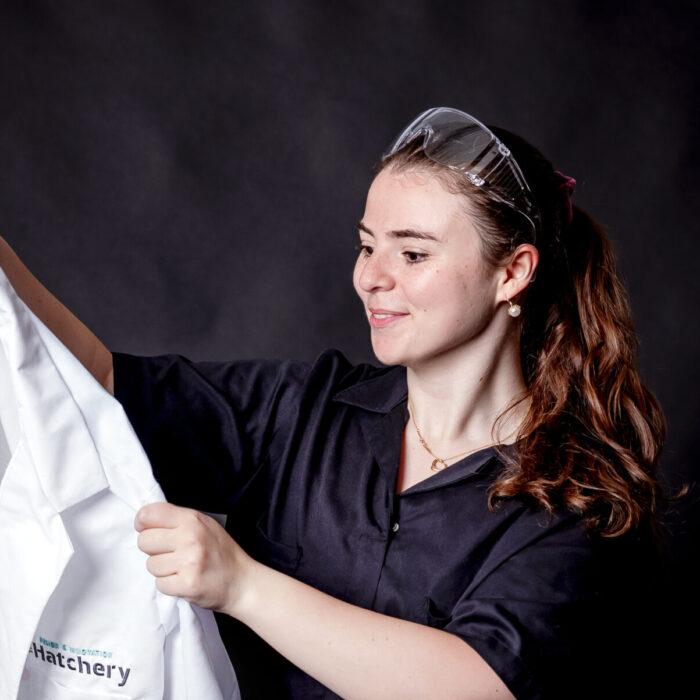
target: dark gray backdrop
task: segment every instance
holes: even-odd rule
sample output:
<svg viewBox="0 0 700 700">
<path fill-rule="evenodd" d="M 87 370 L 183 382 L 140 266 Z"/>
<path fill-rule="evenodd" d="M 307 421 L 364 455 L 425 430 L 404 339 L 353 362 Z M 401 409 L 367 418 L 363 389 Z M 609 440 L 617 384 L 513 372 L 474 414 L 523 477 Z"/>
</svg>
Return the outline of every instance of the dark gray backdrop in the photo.
<svg viewBox="0 0 700 700">
<path fill-rule="evenodd" d="M 457 2 L 405 0 L 362 2 L 212 2 L 175 0 L 128 2 L 20 0 L 0 3 L 0 229 L 33 271 L 112 348 L 139 353 L 179 352 L 200 360 L 269 355 L 312 359 L 323 347 L 338 346 L 356 361 L 371 360 L 366 324 L 350 284 L 355 235 L 374 161 L 397 130 L 425 106 L 450 104 L 526 136 L 578 182 L 575 199 L 605 225 L 615 241 L 641 340 L 641 365 L 669 418 L 669 437 L 661 474 L 670 487 L 697 476 L 697 418 L 700 413 L 696 204 L 698 200 L 698 10 L 695 2 Z M 671 620 L 693 614 L 697 579 L 690 573 L 697 542 L 696 494 L 692 494 L 667 514 L 671 600 L 654 603 Z"/>
</svg>

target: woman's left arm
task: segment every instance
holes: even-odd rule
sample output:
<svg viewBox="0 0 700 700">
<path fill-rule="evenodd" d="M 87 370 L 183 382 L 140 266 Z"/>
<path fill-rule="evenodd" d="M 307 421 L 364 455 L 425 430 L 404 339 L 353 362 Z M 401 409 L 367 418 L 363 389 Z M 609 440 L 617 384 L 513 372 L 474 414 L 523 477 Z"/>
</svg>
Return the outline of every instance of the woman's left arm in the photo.
<svg viewBox="0 0 700 700">
<path fill-rule="evenodd" d="M 341 696 L 347 698 L 428 698 L 501 699 L 514 697 L 498 676 L 476 651 L 455 635 L 422 625 L 388 616 L 348 604 L 257 562 L 247 555 L 216 521 L 196 511 L 164 503 L 145 505 L 137 514 L 135 525 L 139 533 L 138 546 L 149 555 L 148 569 L 157 579 L 156 586 L 165 594 L 179 596 L 193 603 L 229 614 L 248 626 L 286 658 Z"/>
</svg>

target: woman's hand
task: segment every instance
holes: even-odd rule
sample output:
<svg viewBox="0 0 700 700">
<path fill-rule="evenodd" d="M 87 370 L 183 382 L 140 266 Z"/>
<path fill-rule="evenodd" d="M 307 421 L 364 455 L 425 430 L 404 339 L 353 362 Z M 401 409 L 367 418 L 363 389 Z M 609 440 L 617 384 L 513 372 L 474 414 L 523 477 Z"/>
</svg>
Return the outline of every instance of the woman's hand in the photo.
<svg viewBox="0 0 700 700">
<path fill-rule="evenodd" d="M 233 614 L 244 584 L 253 568 L 255 563 L 214 519 L 195 510 L 164 503 L 153 503 L 140 508 L 135 519 L 135 527 L 138 532 L 138 547 L 150 556 L 147 562 L 148 571 L 156 577 L 156 587 L 167 595 L 177 596 L 202 607 Z"/>
</svg>

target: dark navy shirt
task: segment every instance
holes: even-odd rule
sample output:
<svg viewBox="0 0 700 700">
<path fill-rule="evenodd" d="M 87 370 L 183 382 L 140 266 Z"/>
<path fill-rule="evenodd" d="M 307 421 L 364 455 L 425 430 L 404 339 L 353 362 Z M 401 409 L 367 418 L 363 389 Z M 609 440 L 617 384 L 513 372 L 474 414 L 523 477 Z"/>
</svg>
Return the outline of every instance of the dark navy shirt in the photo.
<svg viewBox="0 0 700 700">
<path fill-rule="evenodd" d="M 327 351 L 313 364 L 272 361 L 193 363 L 179 356 L 144 358 L 114 354 L 115 390 L 150 458 L 156 477 L 170 502 L 206 511 L 228 514 L 227 529 L 252 557 L 344 601 L 389 615 L 442 629 L 460 637 L 486 660 L 518 698 L 571 698 L 591 685 L 599 697 L 607 697 L 596 677 L 630 589 L 625 581 L 635 561 L 633 537 L 605 539 L 588 534 L 579 516 L 564 512 L 549 516 L 523 499 L 510 499 L 491 512 L 487 504 L 488 488 L 504 467 L 493 447 L 477 452 L 397 495 L 396 486 L 403 431 L 408 419 L 405 369 L 351 365 L 339 352 Z M 240 680 L 243 698 L 327 698 L 336 696 L 275 652 L 240 622 L 219 616 L 220 628 Z"/>
</svg>

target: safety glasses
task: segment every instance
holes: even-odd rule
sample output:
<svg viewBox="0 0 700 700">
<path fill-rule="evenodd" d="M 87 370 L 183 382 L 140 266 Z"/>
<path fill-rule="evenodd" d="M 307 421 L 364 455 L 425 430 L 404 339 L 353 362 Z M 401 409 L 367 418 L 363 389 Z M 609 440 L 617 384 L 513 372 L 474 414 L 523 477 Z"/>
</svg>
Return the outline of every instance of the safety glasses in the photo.
<svg viewBox="0 0 700 700">
<path fill-rule="evenodd" d="M 540 226 L 540 214 L 530 189 L 517 163 L 506 146 L 483 124 L 468 114 L 452 108 L 439 107 L 429 109 L 421 114 L 406 127 L 383 155 L 383 159 L 387 159 L 410 143 L 422 137 L 422 148 L 426 155 L 435 162 L 462 173 L 477 187 L 483 187 L 490 197 L 505 204 L 521 214 L 530 222 L 535 238 Z"/>
</svg>

